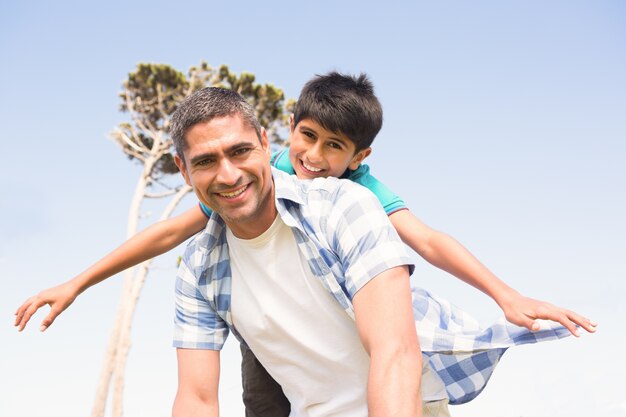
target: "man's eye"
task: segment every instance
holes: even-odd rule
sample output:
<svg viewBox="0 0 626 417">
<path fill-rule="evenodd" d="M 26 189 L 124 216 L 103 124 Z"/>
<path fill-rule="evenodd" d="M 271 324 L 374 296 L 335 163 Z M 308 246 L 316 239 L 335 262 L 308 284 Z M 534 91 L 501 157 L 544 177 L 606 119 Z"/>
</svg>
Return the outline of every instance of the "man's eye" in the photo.
<svg viewBox="0 0 626 417">
<path fill-rule="evenodd" d="M 242 156 L 248 154 L 251 150 L 251 148 L 240 148 L 236 150 L 235 150 L 233 154 L 235 156 Z"/>
<path fill-rule="evenodd" d="M 203 159 L 196 162 L 195 165 L 199 167 L 204 167 L 208 166 L 212 164 L 213 160 L 209 159 Z"/>
</svg>

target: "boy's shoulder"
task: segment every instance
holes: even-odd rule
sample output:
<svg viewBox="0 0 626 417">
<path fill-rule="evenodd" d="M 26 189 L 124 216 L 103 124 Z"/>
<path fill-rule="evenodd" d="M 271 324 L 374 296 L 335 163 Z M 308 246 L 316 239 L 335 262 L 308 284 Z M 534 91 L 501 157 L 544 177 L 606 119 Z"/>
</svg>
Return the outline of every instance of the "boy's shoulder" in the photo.
<svg viewBox="0 0 626 417">
<path fill-rule="evenodd" d="M 270 161 L 270 165 L 280 170 L 289 174 L 295 174 L 295 171 L 289 159 L 289 148 L 285 148 L 272 153 Z"/>
</svg>

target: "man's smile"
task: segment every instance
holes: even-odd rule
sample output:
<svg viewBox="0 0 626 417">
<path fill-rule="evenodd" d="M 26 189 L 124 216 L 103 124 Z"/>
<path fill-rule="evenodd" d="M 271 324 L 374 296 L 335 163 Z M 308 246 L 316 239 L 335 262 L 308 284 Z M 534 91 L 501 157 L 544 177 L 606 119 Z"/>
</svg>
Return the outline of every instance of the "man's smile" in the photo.
<svg viewBox="0 0 626 417">
<path fill-rule="evenodd" d="M 228 199 L 232 199 L 237 197 L 247 190 L 249 184 L 245 184 L 239 188 L 232 191 L 224 192 L 226 191 L 216 192 L 215 194 L 219 195 L 221 197 Z"/>
</svg>

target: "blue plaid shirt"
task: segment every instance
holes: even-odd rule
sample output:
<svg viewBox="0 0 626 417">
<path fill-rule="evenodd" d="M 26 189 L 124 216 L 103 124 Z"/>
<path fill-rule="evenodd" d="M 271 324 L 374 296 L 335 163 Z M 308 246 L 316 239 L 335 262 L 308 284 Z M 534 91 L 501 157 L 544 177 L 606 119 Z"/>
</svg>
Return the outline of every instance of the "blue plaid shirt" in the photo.
<svg viewBox="0 0 626 417">
<path fill-rule="evenodd" d="M 307 260 L 310 268 L 349 316 L 355 318 L 351 300 L 358 290 L 380 273 L 395 266 L 408 265 L 413 269 L 412 262 L 397 234 L 375 196 L 364 188 L 349 181 L 330 178 L 301 181 L 273 168 L 276 208 L 284 223 L 292 229 L 298 246 Z M 490 327 L 483 328 L 467 314 L 443 300 L 437 299 L 422 289 L 413 288 L 414 315 L 422 352 L 430 367 L 435 370 L 445 385 L 451 405 L 469 401 L 481 392 L 505 350 L 513 345 L 559 338 L 570 334 L 564 327 L 545 324 L 541 331 L 533 333 L 502 320 Z M 232 276 L 224 223 L 218 215 L 212 214 L 205 230 L 196 236 L 189 244 L 182 259 L 176 282 L 175 347 L 220 350 L 230 330 L 240 342 L 245 343 L 233 325 L 230 308 Z"/>
</svg>

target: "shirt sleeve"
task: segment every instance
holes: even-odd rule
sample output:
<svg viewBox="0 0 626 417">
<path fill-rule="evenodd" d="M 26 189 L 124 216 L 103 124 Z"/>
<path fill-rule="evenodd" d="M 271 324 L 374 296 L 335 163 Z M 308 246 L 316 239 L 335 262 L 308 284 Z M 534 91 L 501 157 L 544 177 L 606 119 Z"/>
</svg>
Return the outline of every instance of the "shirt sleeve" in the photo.
<svg viewBox="0 0 626 417">
<path fill-rule="evenodd" d="M 211 209 L 205 205 L 201 202 L 199 202 L 199 205 L 202 211 L 207 218 L 208 219 L 210 219 L 212 213 L 212 209 Z"/>
<path fill-rule="evenodd" d="M 340 187 L 331 211 L 328 216 L 327 233 L 331 235 L 329 239 L 341 265 L 345 281 L 342 283 L 351 298 L 367 283 L 382 272 L 395 267 L 405 265 L 409 266 L 409 273 L 413 273 L 414 265 L 405 247 L 378 200 L 370 191 L 346 182 L 345 187 Z"/>
<path fill-rule="evenodd" d="M 190 261 L 199 254 L 190 250 L 192 246 L 191 244 L 181 262 L 178 272 L 175 289 L 175 306 L 174 337 L 173 346 L 179 348 L 221 350 L 229 333 L 228 326 L 215 310 L 215 306 L 211 303 L 206 295 L 206 287 L 210 284 L 202 283 L 207 279 L 198 279 L 197 272 L 202 269 L 190 267 Z"/>
<path fill-rule="evenodd" d="M 345 178 L 363 186 L 371 191 L 377 198 L 388 216 L 395 212 L 403 209 L 407 209 L 405 202 L 399 196 L 394 193 L 385 185 L 373 176 L 370 174 L 369 165 L 361 164 L 355 171 L 349 171 Z"/>
<path fill-rule="evenodd" d="M 285 148 L 272 154 L 270 162 L 271 165 L 276 168 L 291 175 L 295 175 L 295 171 L 289 159 L 289 149 Z"/>
</svg>

